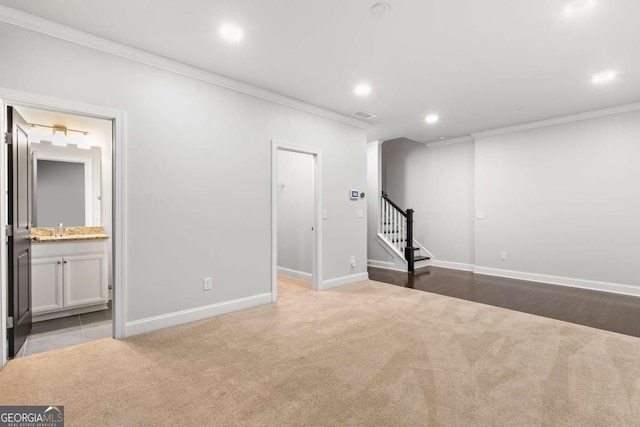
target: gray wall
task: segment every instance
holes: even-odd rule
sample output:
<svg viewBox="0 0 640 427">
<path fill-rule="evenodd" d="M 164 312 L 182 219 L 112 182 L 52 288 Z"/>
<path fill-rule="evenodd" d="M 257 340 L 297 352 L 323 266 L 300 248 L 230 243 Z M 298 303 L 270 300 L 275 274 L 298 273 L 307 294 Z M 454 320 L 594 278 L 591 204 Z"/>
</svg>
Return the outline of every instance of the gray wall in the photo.
<svg viewBox="0 0 640 427">
<path fill-rule="evenodd" d="M 485 212 L 486 220 L 476 220 L 475 246 L 476 265 L 480 266 L 640 286 L 640 263 L 637 256 L 640 245 L 640 134 L 640 111 L 513 133 L 476 139 L 476 175 L 475 209 Z M 509 253 L 506 261 L 499 260 L 501 250 Z"/>
<path fill-rule="evenodd" d="M 469 264 L 473 264 L 473 196 L 474 148 L 472 142 L 458 144 L 435 148 L 428 148 L 424 145 L 407 140 L 386 141 L 382 146 L 382 153 L 385 172 L 385 189 L 390 198 L 403 209 L 414 208 L 414 238 L 428 249 L 439 260 Z"/>
<path fill-rule="evenodd" d="M 380 213 L 380 197 L 382 190 L 382 147 L 383 145 L 381 141 L 375 141 L 367 143 L 367 195 L 368 229 L 368 240 L 367 244 L 368 256 L 368 260 L 379 261 L 385 263 L 393 261 L 393 257 L 382 247 L 377 236 L 379 231 Z"/>
<path fill-rule="evenodd" d="M 85 167 L 83 163 L 78 163 L 37 159 L 36 216 L 35 227 L 58 227 L 61 222 L 66 226 L 85 226 Z"/>
<path fill-rule="evenodd" d="M 637 254 L 640 240 L 640 169 L 637 164 L 640 154 L 640 112 L 632 112 L 492 136 L 476 137 L 475 141 L 433 148 L 403 140 L 383 143 L 383 160 L 386 170 L 386 190 L 401 206 L 416 208 L 416 239 L 434 254 L 436 261 L 467 263 L 483 268 L 640 287 L 640 265 Z M 474 219 L 478 211 L 484 212 L 485 219 Z M 501 260 L 501 252 L 507 252 L 507 260 Z"/>
<path fill-rule="evenodd" d="M 323 207 L 331 213 L 323 224 L 324 260 L 323 280 L 366 272 L 366 220 L 356 218 L 356 208 L 364 208 L 364 202 L 352 203 L 346 196 L 350 187 L 364 188 L 366 181 L 366 131 L 358 128 L 139 63 L 2 23 L 0 27 L 0 55 L 15 59 L 0 62 L 0 86 L 14 89 L 120 109 L 127 112 L 127 201 L 127 319 L 131 321 L 271 292 L 271 139 L 317 147 L 322 150 L 324 158 Z M 202 277 L 213 277 L 213 292 L 202 292 Z M 350 255 L 360 261 L 355 269 L 350 268 Z"/>
<path fill-rule="evenodd" d="M 278 187 L 278 266 L 299 272 L 312 274 L 313 240 L 313 233 L 312 228 L 315 220 L 314 209 L 314 163 L 312 155 L 279 150 L 277 159 L 278 169 L 277 173 Z"/>
</svg>

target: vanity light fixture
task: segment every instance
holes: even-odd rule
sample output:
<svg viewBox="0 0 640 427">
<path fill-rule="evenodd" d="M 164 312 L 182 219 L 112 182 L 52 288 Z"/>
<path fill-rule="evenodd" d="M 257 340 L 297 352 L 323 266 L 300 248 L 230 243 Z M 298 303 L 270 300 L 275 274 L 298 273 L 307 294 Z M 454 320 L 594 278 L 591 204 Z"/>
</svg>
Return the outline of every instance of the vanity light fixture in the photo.
<svg viewBox="0 0 640 427">
<path fill-rule="evenodd" d="M 91 149 L 91 144 L 88 136 L 89 132 L 81 130 L 69 129 L 65 126 L 61 125 L 52 125 L 54 126 L 31 123 L 30 124 L 29 138 L 33 141 L 50 141 L 53 145 L 60 146 L 65 146 L 68 144 L 74 144 L 83 149 Z M 47 132 L 37 129 L 38 127 L 51 129 L 52 133 L 50 134 Z M 69 132 L 75 133 L 73 135 L 69 136 Z"/>
</svg>

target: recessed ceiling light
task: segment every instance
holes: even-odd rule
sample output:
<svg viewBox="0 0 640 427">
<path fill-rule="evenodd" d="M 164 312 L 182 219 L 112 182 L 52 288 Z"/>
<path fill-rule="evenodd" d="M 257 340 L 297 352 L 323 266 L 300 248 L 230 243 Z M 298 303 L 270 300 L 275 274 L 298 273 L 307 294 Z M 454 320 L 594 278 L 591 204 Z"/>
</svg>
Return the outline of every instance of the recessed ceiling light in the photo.
<svg viewBox="0 0 640 427">
<path fill-rule="evenodd" d="M 594 75 L 591 80 L 593 84 L 603 84 L 611 82 L 616 79 L 617 75 L 617 71 L 610 70 L 608 71 L 602 72 Z"/>
<path fill-rule="evenodd" d="M 220 28 L 220 34 L 224 40 L 230 43 L 239 43 L 243 40 L 244 36 L 244 32 L 241 27 L 234 24 L 226 23 L 228 24 L 223 24 Z"/>
<path fill-rule="evenodd" d="M 371 8 L 371 13 L 374 15 L 385 15 L 389 13 L 390 9 L 390 5 L 387 3 L 375 3 Z"/>
<path fill-rule="evenodd" d="M 443 135 L 441 136 L 439 136 L 439 140 L 443 140 L 447 139 L 447 136 Z"/>
<path fill-rule="evenodd" d="M 366 96 L 370 94 L 372 89 L 370 85 L 366 83 L 360 83 L 355 87 L 354 92 L 356 95 L 361 96 Z"/>
<path fill-rule="evenodd" d="M 425 122 L 428 124 L 434 124 L 438 122 L 439 120 L 439 116 L 436 114 L 430 114 L 425 117 Z"/>
<path fill-rule="evenodd" d="M 567 16 L 573 16 L 581 14 L 587 11 L 592 8 L 596 4 L 596 0 L 569 0 L 566 4 L 564 11 Z"/>
</svg>

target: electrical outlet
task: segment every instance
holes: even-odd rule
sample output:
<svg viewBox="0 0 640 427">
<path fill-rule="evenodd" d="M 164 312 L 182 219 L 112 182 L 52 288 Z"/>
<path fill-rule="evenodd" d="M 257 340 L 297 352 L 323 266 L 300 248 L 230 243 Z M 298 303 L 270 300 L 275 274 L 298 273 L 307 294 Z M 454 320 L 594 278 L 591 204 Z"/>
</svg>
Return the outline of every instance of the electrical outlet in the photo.
<svg viewBox="0 0 640 427">
<path fill-rule="evenodd" d="M 206 291 L 212 290 L 212 278 L 208 277 L 203 279 L 203 290 Z"/>
<path fill-rule="evenodd" d="M 501 260 L 507 260 L 507 253 L 506 251 L 502 251 L 500 255 L 501 256 Z"/>
<path fill-rule="evenodd" d="M 350 266 L 353 268 L 355 268 L 356 264 L 355 256 L 351 256 L 350 262 Z"/>
</svg>

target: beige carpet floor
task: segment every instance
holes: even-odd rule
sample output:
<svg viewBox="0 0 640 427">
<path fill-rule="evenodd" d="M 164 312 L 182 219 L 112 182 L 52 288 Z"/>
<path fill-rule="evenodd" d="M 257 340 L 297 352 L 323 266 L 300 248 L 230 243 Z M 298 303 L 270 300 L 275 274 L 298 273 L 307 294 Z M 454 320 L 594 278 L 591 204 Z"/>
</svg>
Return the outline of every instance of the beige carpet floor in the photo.
<svg viewBox="0 0 640 427">
<path fill-rule="evenodd" d="M 122 340 L 105 339 L 11 361 L 0 373 L 0 404 L 64 404 L 67 426 L 257 425 L 368 426 L 418 425 L 427 426 L 640 426 L 640 339 L 489 306 L 375 282 L 367 281 L 324 292 L 312 292 L 307 283 L 282 277 L 278 303 L 255 308 Z"/>
</svg>

